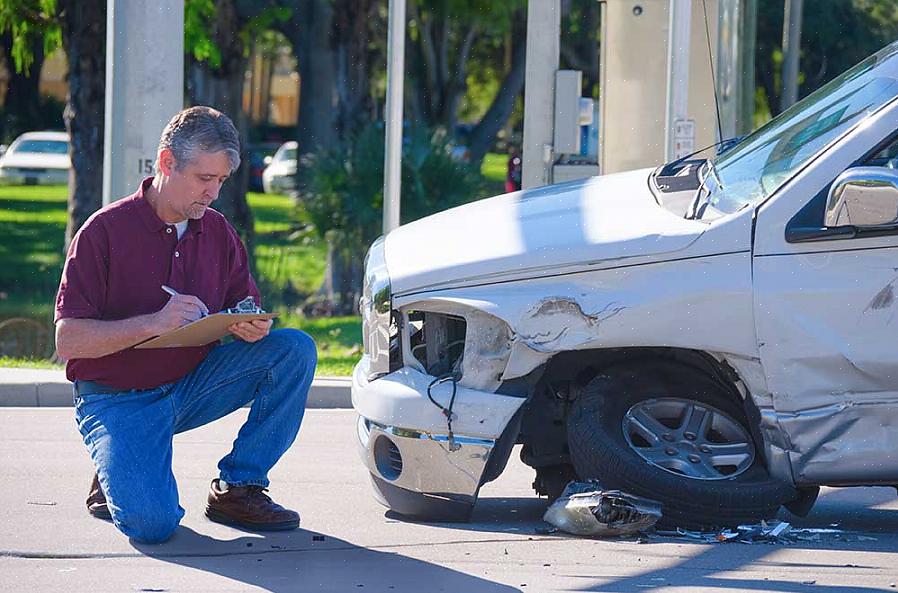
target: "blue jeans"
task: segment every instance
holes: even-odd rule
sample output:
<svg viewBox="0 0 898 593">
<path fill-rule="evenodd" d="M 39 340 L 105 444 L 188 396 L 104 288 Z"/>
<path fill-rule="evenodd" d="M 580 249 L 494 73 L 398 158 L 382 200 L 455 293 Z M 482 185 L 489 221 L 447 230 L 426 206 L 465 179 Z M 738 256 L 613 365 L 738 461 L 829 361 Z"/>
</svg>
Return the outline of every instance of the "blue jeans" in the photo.
<svg viewBox="0 0 898 593">
<path fill-rule="evenodd" d="M 209 423 L 253 401 L 247 420 L 240 429 L 232 449 L 218 464 L 220 478 L 230 485 L 269 485 L 268 472 L 295 440 L 300 427 L 317 359 L 315 344 L 307 334 L 293 329 L 279 329 L 253 344 L 238 340 L 216 347 L 195 370 L 178 381 L 152 389 L 110 393 L 83 393 L 75 396 L 76 418 L 80 432 L 94 462 L 115 526 L 127 536 L 144 543 L 160 543 L 170 538 L 183 516 L 172 468 L 172 443 L 174 435 Z"/>
</svg>

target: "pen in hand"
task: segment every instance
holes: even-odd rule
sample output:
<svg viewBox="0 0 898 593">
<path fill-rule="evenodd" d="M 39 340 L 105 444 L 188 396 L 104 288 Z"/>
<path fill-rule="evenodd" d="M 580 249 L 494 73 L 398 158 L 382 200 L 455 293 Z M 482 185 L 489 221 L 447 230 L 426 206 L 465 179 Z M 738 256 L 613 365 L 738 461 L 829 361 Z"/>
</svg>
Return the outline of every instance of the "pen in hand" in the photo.
<svg viewBox="0 0 898 593">
<path fill-rule="evenodd" d="M 177 291 L 172 288 L 168 286 L 163 284 L 161 285 L 161 289 L 171 296 L 173 297 L 181 295 Z M 200 312 L 202 317 L 208 316 L 208 311 L 204 305 Z"/>
</svg>

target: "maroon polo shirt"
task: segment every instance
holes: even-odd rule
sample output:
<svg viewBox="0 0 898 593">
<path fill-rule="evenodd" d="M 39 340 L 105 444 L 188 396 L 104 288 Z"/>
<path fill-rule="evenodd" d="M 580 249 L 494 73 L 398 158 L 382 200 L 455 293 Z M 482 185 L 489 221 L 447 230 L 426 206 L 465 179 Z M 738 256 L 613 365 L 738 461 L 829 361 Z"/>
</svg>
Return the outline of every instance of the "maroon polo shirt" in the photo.
<svg viewBox="0 0 898 593">
<path fill-rule="evenodd" d="M 108 205 L 91 216 L 75 236 L 69 249 L 56 299 L 55 321 L 68 318 L 119 320 L 159 311 L 170 298 L 160 287 L 164 284 L 181 293 L 198 296 L 212 313 L 228 308 L 251 294 L 260 303 L 260 295 L 249 271 L 246 251 L 236 232 L 219 212 L 209 208 L 201 219 L 191 220 L 180 241 L 174 225 L 163 223 L 143 194 L 153 179 L 147 178 L 135 194 Z M 69 380 L 87 380 L 125 389 L 150 389 L 179 379 L 193 370 L 217 343 L 204 346 L 157 349 L 127 349 L 96 359 L 70 359 L 65 371 Z"/>
</svg>

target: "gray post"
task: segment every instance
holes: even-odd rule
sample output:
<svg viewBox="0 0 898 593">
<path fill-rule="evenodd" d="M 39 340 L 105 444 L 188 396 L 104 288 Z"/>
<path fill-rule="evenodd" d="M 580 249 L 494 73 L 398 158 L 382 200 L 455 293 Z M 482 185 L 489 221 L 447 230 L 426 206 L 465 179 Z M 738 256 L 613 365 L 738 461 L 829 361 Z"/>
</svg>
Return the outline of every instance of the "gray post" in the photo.
<svg viewBox="0 0 898 593">
<path fill-rule="evenodd" d="M 689 68 L 691 33 L 691 0 L 670 0 L 669 11 L 668 66 L 668 75 L 666 95 L 667 108 L 665 122 L 665 161 L 670 161 L 694 150 L 688 147 L 678 150 L 676 127 L 687 121 L 688 117 Z M 694 139 L 694 130 L 691 135 Z"/>
<path fill-rule="evenodd" d="M 103 203 L 107 204 L 134 192 L 142 179 L 152 174 L 160 134 L 171 117 L 183 107 L 183 54 L 184 0 L 160 0 L 150 3 L 121 0 L 107 0 L 107 31 Z"/>
<path fill-rule="evenodd" d="M 524 126 L 522 180 L 523 189 L 550 184 L 553 159 L 555 73 L 558 68 L 560 52 L 561 17 L 560 0 L 532 0 L 528 2 Z"/>
<path fill-rule="evenodd" d="M 387 73 L 387 92 L 385 122 L 386 129 L 384 174 L 383 229 L 384 235 L 400 225 L 401 172 L 404 74 L 404 63 L 406 23 L 406 0 L 389 0 L 389 7 Z"/>
<path fill-rule="evenodd" d="M 757 30 L 757 0 L 743 0 L 742 18 L 740 24 L 741 33 L 740 58 L 742 78 L 741 85 L 741 104 L 738 118 L 737 135 L 747 134 L 754 129 L 755 71 L 755 57 Z"/>
<path fill-rule="evenodd" d="M 781 100 L 781 111 L 785 110 L 796 102 L 798 98 L 798 83 L 802 10 L 802 0 L 785 0 L 784 15 L 783 42 L 783 90 Z"/>
</svg>

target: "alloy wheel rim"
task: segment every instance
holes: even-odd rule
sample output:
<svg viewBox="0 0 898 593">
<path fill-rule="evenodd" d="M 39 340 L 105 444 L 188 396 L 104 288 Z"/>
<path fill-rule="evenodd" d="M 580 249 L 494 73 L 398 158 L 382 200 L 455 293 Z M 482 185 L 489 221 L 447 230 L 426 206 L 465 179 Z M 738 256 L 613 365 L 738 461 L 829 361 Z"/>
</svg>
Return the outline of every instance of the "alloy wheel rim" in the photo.
<svg viewBox="0 0 898 593">
<path fill-rule="evenodd" d="M 640 402 L 632 406 L 625 415 L 622 424 L 624 436 L 631 449 L 650 464 L 663 470 L 686 478 L 700 480 L 720 480 L 732 478 L 745 472 L 754 463 L 755 451 L 751 437 L 747 430 L 728 414 L 712 406 L 692 400 L 676 398 L 658 398 Z"/>
</svg>

